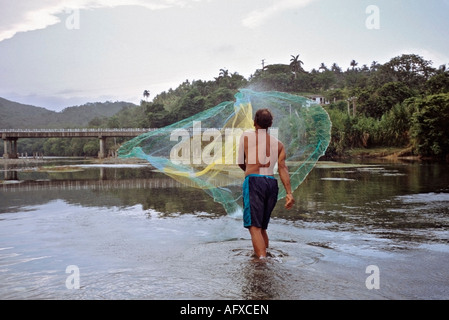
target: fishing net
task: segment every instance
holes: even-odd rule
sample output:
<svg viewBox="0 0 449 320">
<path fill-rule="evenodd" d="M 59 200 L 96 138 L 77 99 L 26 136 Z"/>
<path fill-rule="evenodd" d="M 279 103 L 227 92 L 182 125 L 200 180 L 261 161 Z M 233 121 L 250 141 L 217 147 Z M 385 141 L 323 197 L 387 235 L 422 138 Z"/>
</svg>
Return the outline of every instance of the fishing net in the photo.
<svg viewBox="0 0 449 320">
<path fill-rule="evenodd" d="M 270 132 L 283 142 L 286 152 L 286 160 L 290 175 L 292 191 L 296 190 L 313 168 L 318 160 L 325 152 L 329 144 L 331 135 L 331 123 L 328 113 L 319 105 L 304 97 L 278 92 L 257 92 L 243 88 L 235 96 L 236 101 L 225 102 L 188 118 L 163 128 L 152 130 L 127 142 L 120 147 L 118 153 L 120 158 L 140 158 L 146 160 L 159 171 L 188 186 L 203 189 L 217 202 L 222 204 L 229 215 L 242 214 L 242 185 L 245 175 L 238 165 L 238 148 L 240 137 L 244 131 L 254 129 L 254 115 L 257 110 L 268 108 L 274 117 Z M 278 199 L 284 198 L 286 193 L 282 183 L 278 183 L 280 188 Z"/>
</svg>

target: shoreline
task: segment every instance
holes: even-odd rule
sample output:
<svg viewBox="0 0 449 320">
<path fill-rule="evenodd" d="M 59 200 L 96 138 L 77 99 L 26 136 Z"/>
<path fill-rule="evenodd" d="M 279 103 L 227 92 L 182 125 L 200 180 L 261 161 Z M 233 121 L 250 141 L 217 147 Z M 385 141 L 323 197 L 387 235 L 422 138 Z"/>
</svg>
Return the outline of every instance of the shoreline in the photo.
<svg viewBox="0 0 449 320">
<path fill-rule="evenodd" d="M 139 164 L 143 163 L 147 164 L 147 161 L 135 158 L 124 159 L 118 158 L 107 158 L 103 159 L 93 158 L 69 157 L 46 157 L 42 158 L 28 158 L 10 159 L 0 158 L 0 165 L 32 164 L 45 163 L 51 161 L 56 161 L 65 160 L 63 161 L 72 160 L 83 161 L 90 162 L 94 164 Z"/>
<path fill-rule="evenodd" d="M 324 156 L 318 161 L 338 161 L 354 159 L 374 159 L 396 161 L 441 161 L 443 160 L 430 157 L 425 157 L 414 155 L 411 147 L 402 148 L 386 147 L 380 147 L 378 148 L 366 149 L 360 148 L 352 149 L 343 154 L 332 156 Z M 147 164 L 148 162 L 142 159 L 136 158 L 108 158 L 100 159 L 92 157 L 87 158 L 77 157 L 55 157 L 33 158 L 5 159 L 0 157 L 0 165 L 32 164 L 45 163 L 49 161 L 66 160 L 81 160 L 88 161 L 94 164 Z M 446 161 L 449 162 L 449 155 Z"/>
</svg>

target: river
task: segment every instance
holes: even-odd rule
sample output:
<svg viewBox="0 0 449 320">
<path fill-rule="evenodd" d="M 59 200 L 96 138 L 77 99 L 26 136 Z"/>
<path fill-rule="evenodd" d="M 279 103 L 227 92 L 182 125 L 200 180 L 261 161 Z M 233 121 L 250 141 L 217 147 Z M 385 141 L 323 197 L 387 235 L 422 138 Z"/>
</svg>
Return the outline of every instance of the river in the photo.
<svg viewBox="0 0 449 320">
<path fill-rule="evenodd" d="M 80 159 L 48 159 L 40 163 L 23 161 L 19 164 L 1 164 L 0 169 L 0 299 L 47 299 L 80 300 L 89 299 L 234 300 L 263 299 L 282 300 L 349 299 L 407 299 L 428 300 L 449 299 L 449 165 L 419 162 L 362 161 L 355 163 L 320 162 L 294 194 L 297 202 L 293 211 L 284 211 L 281 201 L 275 209 L 268 231 L 270 238 L 269 258 L 263 263 L 253 259 L 250 238 L 239 217 L 231 217 L 203 191 L 179 184 L 145 164 L 100 164 Z"/>
</svg>

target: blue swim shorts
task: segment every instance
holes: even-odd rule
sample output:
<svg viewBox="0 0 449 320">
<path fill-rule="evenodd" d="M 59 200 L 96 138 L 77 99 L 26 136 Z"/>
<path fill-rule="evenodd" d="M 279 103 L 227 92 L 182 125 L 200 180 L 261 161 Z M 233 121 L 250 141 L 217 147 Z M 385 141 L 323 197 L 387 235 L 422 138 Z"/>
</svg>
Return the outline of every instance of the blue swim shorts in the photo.
<svg viewBox="0 0 449 320">
<path fill-rule="evenodd" d="M 276 204 L 279 190 L 277 180 L 271 176 L 252 174 L 246 177 L 243 186 L 243 202 L 244 208 L 243 217 L 244 227 L 248 228 L 252 226 L 266 230 L 273 210 Z"/>
</svg>

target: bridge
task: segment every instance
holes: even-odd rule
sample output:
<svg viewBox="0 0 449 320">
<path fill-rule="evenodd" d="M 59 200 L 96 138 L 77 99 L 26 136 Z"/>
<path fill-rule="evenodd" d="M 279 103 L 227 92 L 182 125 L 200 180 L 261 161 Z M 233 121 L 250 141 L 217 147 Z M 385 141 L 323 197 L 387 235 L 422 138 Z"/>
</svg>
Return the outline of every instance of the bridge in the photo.
<svg viewBox="0 0 449 320">
<path fill-rule="evenodd" d="M 1 138 L 4 142 L 4 152 L 3 157 L 10 159 L 17 159 L 18 157 L 17 141 L 21 138 L 98 138 L 100 143 L 99 159 L 104 158 L 106 154 L 105 150 L 106 142 L 105 144 L 107 138 L 116 137 L 127 137 L 132 138 L 156 129 L 140 128 L 133 128 L 111 129 L 98 128 L 96 129 L 0 129 Z"/>
</svg>

